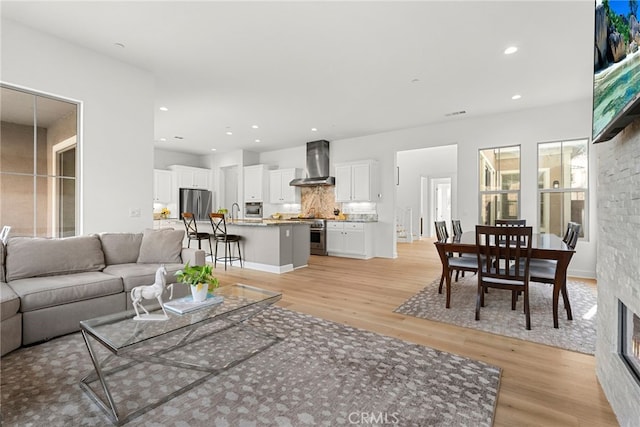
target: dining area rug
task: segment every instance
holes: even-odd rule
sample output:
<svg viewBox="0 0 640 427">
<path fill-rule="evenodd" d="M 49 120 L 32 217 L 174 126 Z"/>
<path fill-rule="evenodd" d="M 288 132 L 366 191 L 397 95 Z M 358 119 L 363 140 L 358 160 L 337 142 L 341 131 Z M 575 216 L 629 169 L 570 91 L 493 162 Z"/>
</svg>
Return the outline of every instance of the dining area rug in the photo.
<svg viewBox="0 0 640 427">
<path fill-rule="evenodd" d="M 439 278 L 433 281 L 415 295 L 399 306 L 394 312 L 524 340 L 588 354 L 595 354 L 597 297 L 595 288 L 587 283 L 574 279 L 568 279 L 567 287 L 574 320 L 568 320 L 561 295 L 558 309 L 559 329 L 553 328 L 552 305 L 552 285 L 534 282 L 530 283 L 529 292 L 531 320 L 531 330 L 526 330 L 523 308 L 523 298 L 519 297 L 515 312 L 511 310 L 511 291 L 491 288 L 485 296 L 485 306 L 480 309 L 480 321 L 475 321 L 475 313 L 477 289 L 477 276 L 470 274 L 456 282 L 452 279 L 451 290 L 451 308 L 445 308 L 446 296 L 444 288 L 442 294 L 438 293 Z"/>
<path fill-rule="evenodd" d="M 282 340 L 265 350 L 130 421 L 125 425 L 170 426 L 333 426 L 353 424 L 419 426 L 492 426 L 500 382 L 501 368 L 486 363 L 277 307 L 270 307 L 250 320 L 250 326 Z M 110 425 L 109 420 L 79 387 L 80 378 L 93 367 L 79 332 L 9 353 L 1 359 L 1 385 L 0 426 L 46 425 L 51 426 Z M 171 367 L 142 363 L 114 374 L 112 390 L 116 403 L 134 411 L 140 401 L 174 389 L 187 373 L 173 372 Z M 179 349 L 183 358 L 207 358 L 213 363 L 225 363 L 223 355 L 255 346 L 256 335 L 244 332 L 247 328 L 231 328 L 206 340 L 201 340 L 192 347 Z"/>
</svg>

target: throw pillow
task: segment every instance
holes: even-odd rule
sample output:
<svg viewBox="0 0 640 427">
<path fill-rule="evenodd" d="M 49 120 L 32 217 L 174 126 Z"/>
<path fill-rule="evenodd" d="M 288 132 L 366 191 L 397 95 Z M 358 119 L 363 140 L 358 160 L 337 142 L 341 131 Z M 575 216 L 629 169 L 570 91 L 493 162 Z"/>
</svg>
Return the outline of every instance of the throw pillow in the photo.
<svg viewBox="0 0 640 427">
<path fill-rule="evenodd" d="M 105 255 L 105 263 L 108 265 L 131 263 L 136 263 L 139 255 L 143 234 L 141 233 L 101 233 L 99 236 L 101 241 L 103 250 Z"/>
<path fill-rule="evenodd" d="M 154 230 L 148 229 L 144 231 L 140 248 L 140 252 L 137 261 L 139 263 L 182 263 L 181 256 L 182 244 L 184 237 L 184 230 L 164 229 Z"/>
<path fill-rule="evenodd" d="M 23 278 L 77 273 L 95 271 L 100 271 L 105 267 L 103 250 L 98 236 L 90 235 L 56 239 L 32 237 L 11 237 L 6 247 L 6 280 L 10 281 Z"/>
</svg>

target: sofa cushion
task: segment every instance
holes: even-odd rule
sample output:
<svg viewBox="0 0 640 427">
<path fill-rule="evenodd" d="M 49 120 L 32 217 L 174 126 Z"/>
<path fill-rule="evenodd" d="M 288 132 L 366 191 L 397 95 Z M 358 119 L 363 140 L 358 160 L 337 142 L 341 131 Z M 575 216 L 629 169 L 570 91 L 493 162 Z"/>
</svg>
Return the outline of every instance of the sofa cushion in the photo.
<svg viewBox="0 0 640 427">
<path fill-rule="evenodd" d="M 104 254 L 105 258 L 105 264 L 107 265 L 131 263 L 135 263 L 138 258 L 143 235 L 142 233 L 101 233 L 99 236 Z"/>
<path fill-rule="evenodd" d="M 100 272 L 86 272 L 73 274 L 41 277 L 36 277 L 21 279 L 10 282 L 10 286 L 21 299 L 21 311 L 25 312 L 105 296 L 123 292 L 123 283 L 121 278 Z"/>
<path fill-rule="evenodd" d="M 181 256 L 182 244 L 184 237 L 184 230 L 176 230 L 167 228 L 156 230 L 148 229 L 144 231 L 139 255 L 137 261 L 139 263 L 182 263 Z"/>
<path fill-rule="evenodd" d="M 6 254 L 5 245 L 1 240 L 0 243 L 0 282 L 4 282 L 6 281 L 5 272 L 5 256 Z"/>
<path fill-rule="evenodd" d="M 159 264 L 130 263 L 132 264 L 122 264 L 107 266 L 102 272 L 122 278 L 125 292 L 130 292 L 133 287 L 144 285 L 150 285 L 154 283 L 156 270 L 161 266 Z M 176 283 L 175 272 L 183 268 L 183 264 L 172 264 L 164 264 L 167 271 L 165 278 L 167 284 Z"/>
<path fill-rule="evenodd" d="M 20 300 L 18 296 L 8 284 L 0 281 L 0 320 L 5 320 L 15 315 L 19 311 L 20 305 Z"/>
<path fill-rule="evenodd" d="M 6 249 L 6 282 L 25 278 L 95 271 L 105 268 L 104 256 L 99 238 L 94 235 L 55 239 L 24 237 L 14 237 L 9 239 Z"/>
</svg>

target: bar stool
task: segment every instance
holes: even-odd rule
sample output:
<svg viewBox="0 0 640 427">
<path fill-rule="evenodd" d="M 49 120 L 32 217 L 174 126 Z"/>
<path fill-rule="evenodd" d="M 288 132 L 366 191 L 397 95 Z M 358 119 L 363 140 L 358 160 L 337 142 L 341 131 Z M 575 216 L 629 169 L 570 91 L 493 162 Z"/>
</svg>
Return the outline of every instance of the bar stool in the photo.
<svg viewBox="0 0 640 427">
<path fill-rule="evenodd" d="M 188 247 L 190 247 L 191 240 L 198 240 L 198 249 L 201 249 L 201 241 L 206 239 L 209 243 L 210 249 L 210 254 L 213 254 L 210 237 L 210 233 L 202 232 L 198 232 L 194 214 L 189 212 L 182 213 L 182 218 L 185 225 L 188 242 Z"/>
<path fill-rule="evenodd" d="M 241 254 L 240 241 L 242 238 L 240 235 L 228 234 L 226 228 L 226 223 L 224 214 L 218 213 L 210 213 L 209 215 L 214 237 L 216 247 L 214 256 L 213 254 L 214 269 L 217 261 L 223 261 L 225 266 L 225 271 L 227 268 L 227 262 L 231 265 L 236 260 L 240 261 L 241 268 L 243 267 Z M 225 252 L 224 257 L 218 257 L 218 244 L 223 242 Z M 238 254 L 236 257 L 232 255 L 232 244 L 236 242 Z"/>
</svg>

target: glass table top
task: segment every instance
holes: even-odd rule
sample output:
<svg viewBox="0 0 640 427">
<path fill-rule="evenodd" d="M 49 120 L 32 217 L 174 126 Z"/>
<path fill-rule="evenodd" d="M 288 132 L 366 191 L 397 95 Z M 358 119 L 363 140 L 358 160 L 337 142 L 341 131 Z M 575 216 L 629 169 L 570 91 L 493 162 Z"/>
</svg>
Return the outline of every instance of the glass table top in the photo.
<svg viewBox="0 0 640 427">
<path fill-rule="evenodd" d="M 177 314 L 166 309 L 169 320 L 157 321 L 148 321 L 134 320 L 135 312 L 131 310 L 86 320 L 80 322 L 81 330 L 95 338 L 111 351 L 116 354 L 135 347 L 158 337 L 163 337 L 173 333 L 185 332 L 211 322 L 236 317 L 243 319 L 248 318 L 281 299 L 283 294 L 242 284 L 236 284 L 215 289 L 214 295 L 224 297 L 223 302 L 209 306 L 184 314 Z M 153 313 L 163 313 L 159 308 Z"/>
</svg>

